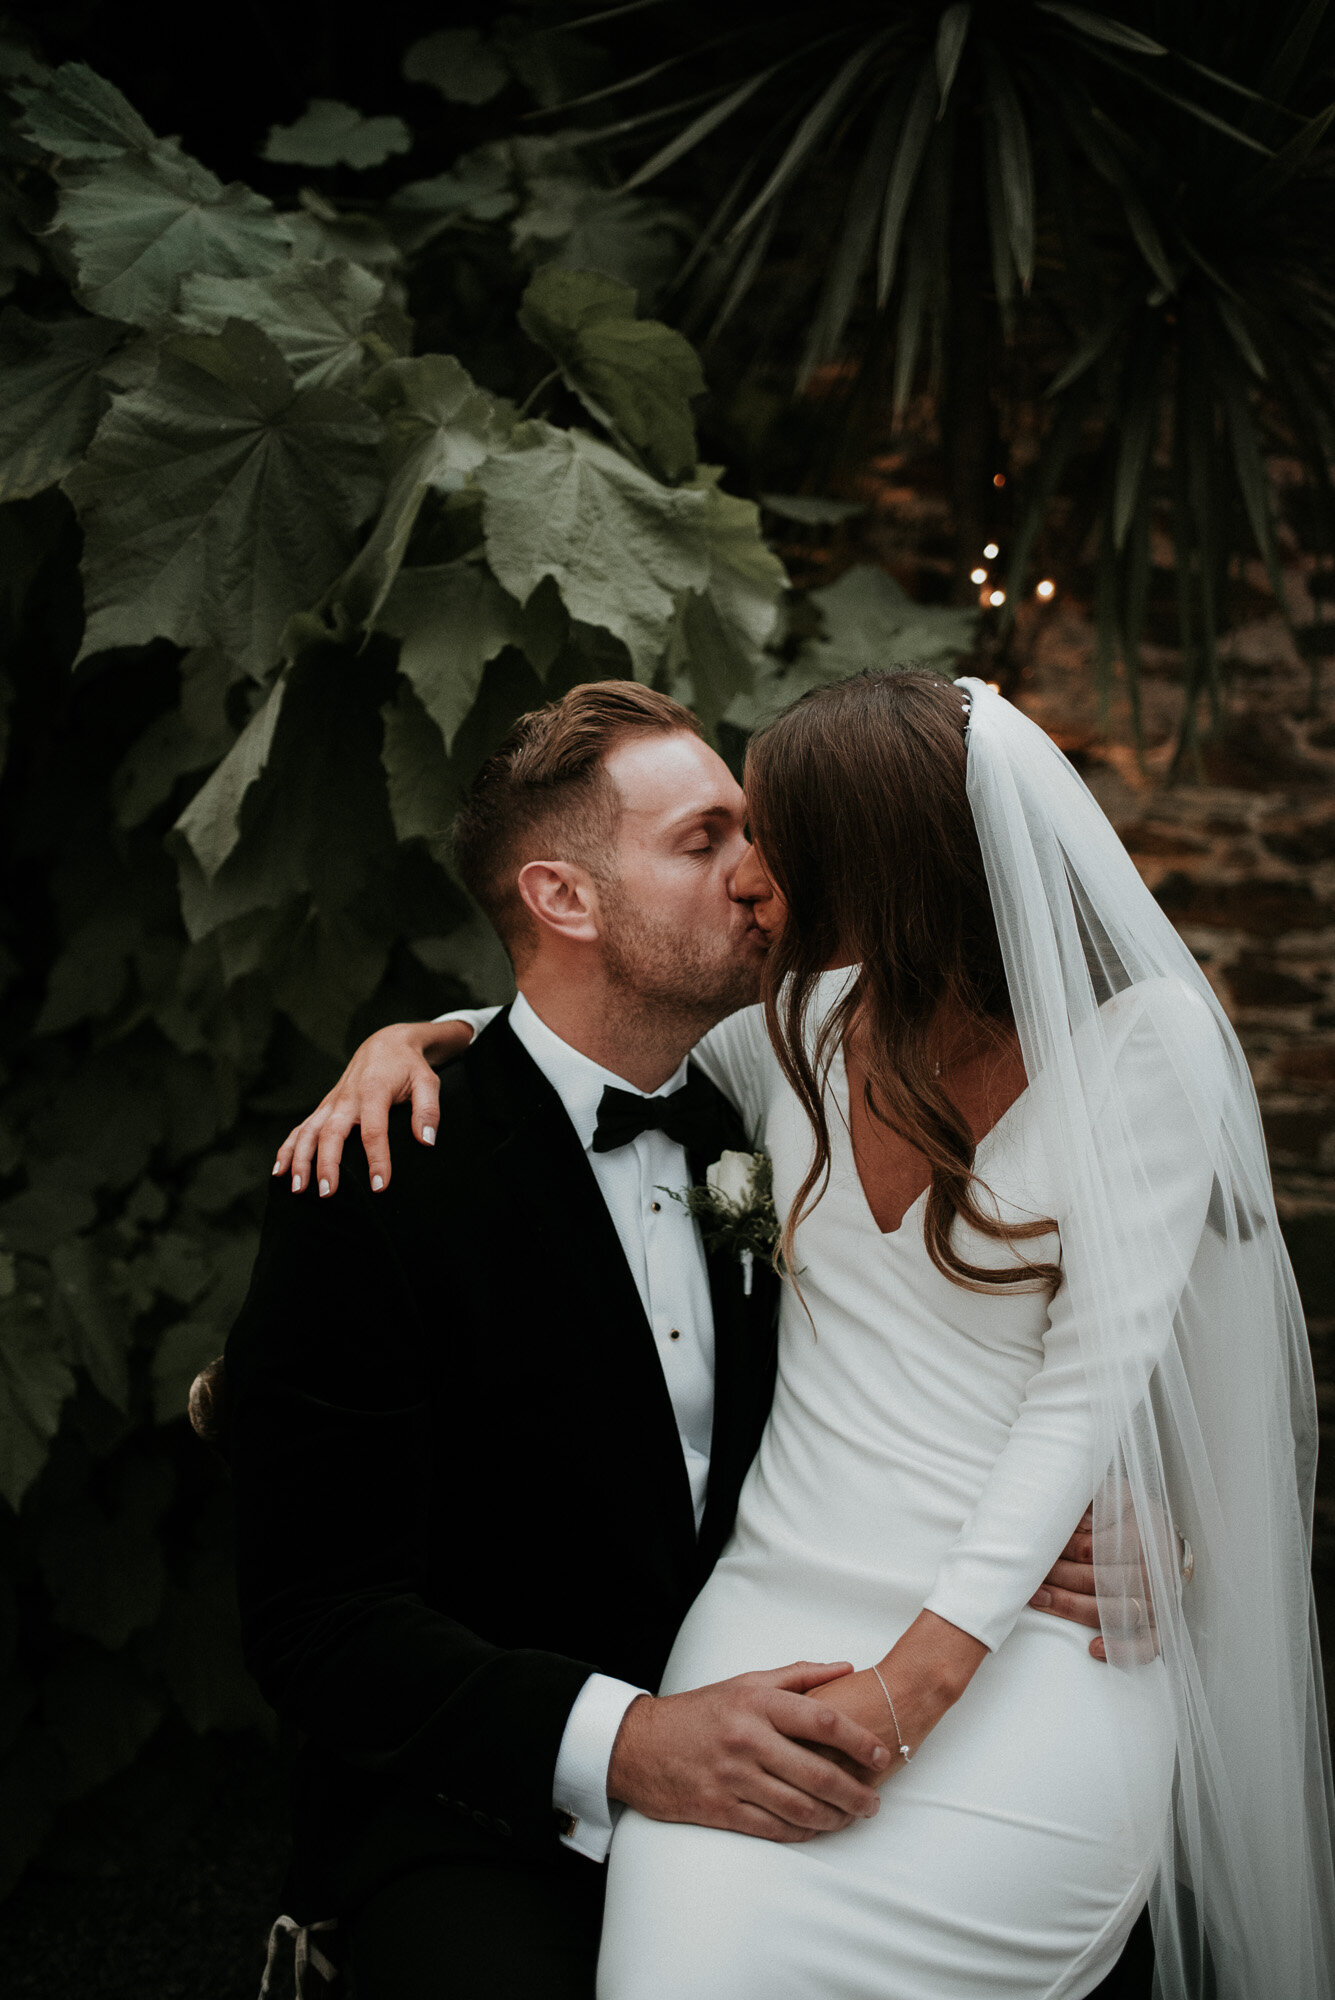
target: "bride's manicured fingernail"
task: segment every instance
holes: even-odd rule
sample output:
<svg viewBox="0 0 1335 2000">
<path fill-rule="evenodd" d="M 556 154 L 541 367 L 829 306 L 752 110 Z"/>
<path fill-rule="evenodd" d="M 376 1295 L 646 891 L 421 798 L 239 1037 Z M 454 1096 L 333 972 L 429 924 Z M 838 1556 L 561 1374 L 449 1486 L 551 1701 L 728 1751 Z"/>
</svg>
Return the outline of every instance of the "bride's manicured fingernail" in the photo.
<svg viewBox="0 0 1335 2000">
<path fill-rule="evenodd" d="M 1045 1608 L 1050 1605 L 1052 1600 L 1050 1591 L 1040 1588 L 1034 1595 L 1030 1601 L 1032 1608 Z"/>
<path fill-rule="evenodd" d="M 328 1179 L 321 1179 L 319 1185 L 320 1195 L 323 1197 L 328 1196 L 330 1189 L 330 1184 Z"/>
<path fill-rule="evenodd" d="M 292 1180 L 292 1192 L 297 1193 L 301 1192 L 302 1182 L 301 1177 L 299 1173 L 294 1173 Z"/>
<path fill-rule="evenodd" d="M 382 1190 L 384 1185 L 383 1178 L 378 1174 L 373 1177 L 372 1184 L 373 1191 L 378 1192 Z"/>
<path fill-rule="evenodd" d="M 435 1145 L 436 1133 L 434 1126 L 427 1126 L 423 1128 L 423 1143 L 429 1146 Z"/>
<path fill-rule="evenodd" d="M 275 1161 L 275 1163 L 271 1171 L 272 1177 L 278 1176 L 282 1171 L 282 1163 L 280 1159 Z"/>
<path fill-rule="evenodd" d="M 864 1810 L 863 1816 L 869 1818 L 873 1817 L 879 1812 L 880 1806 L 880 1799 L 878 1795 Z"/>
<path fill-rule="evenodd" d="M 883 1768 L 889 1764 L 890 1754 L 886 1748 L 880 1747 L 873 1754 L 872 1764 L 874 1768 Z"/>
</svg>

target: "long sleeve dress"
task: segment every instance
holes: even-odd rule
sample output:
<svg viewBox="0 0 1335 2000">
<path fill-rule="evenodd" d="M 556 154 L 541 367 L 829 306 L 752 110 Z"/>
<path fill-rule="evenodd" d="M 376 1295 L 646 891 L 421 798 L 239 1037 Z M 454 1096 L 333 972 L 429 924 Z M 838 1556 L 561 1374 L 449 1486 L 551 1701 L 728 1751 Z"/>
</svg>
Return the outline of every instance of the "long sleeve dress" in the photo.
<svg viewBox="0 0 1335 2000">
<path fill-rule="evenodd" d="M 1156 1659 L 1126 1669 L 1093 1660 L 1087 1631 L 1027 1607 L 1089 1501 L 1097 1479 L 1089 1389 L 1067 1289 L 971 1292 L 947 1280 L 926 1254 L 921 1196 L 892 1232 L 877 1228 L 858 1176 L 848 1131 L 847 1080 L 838 1057 L 829 1076 L 832 1171 L 826 1192 L 798 1230 L 795 1259 L 807 1308 L 785 1287 L 774 1410 L 742 1493 L 735 1533 L 681 1630 L 661 1688 L 665 1694 L 799 1659 L 879 1660 L 925 1606 L 979 1639 L 990 1652 L 969 1687 L 907 1764 L 890 1772 L 878 1816 L 795 1846 L 624 1813 L 613 1843 L 598 2000 L 1059 2000 L 1087 1995 L 1109 1971 L 1145 1898 L 1171 1802 L 1173 1739 L 1165 1675 Z M 1102 1025 L 1148 1169 L 1146 1191 L 1188 1268 L 1210 1204 L 1210 1170 L 1194 1123 L 1164 1061 L 1163 1017 L 1201 1006 L 1183 985 L 1165 979 L 1121 994 L 1104 1007 Z M 727 1020 L 701 1043 L 695 1059 L 734 1100 L 773 1162 L 776 1206 L 784 1214 L 811 1158 L 810 1131 L 752 1008 Z M 1042 1153 L 1034 1107 L 1039 1085 L 1024 1092 L 978 1145 L 975 1169 L 1005 1219 L 1054 1218 L 1058 1230 L 1010 1249 L 957 1224 L 956 1244 L 974 1264 L 1059 1258 L 1063 1196 Z M 1163 1324 L 1162 1299 L 1128 1300 L 1127 1323 Z M 1148 1384 L 1155 1356 L 1139 1357 Z"/>
</svg>

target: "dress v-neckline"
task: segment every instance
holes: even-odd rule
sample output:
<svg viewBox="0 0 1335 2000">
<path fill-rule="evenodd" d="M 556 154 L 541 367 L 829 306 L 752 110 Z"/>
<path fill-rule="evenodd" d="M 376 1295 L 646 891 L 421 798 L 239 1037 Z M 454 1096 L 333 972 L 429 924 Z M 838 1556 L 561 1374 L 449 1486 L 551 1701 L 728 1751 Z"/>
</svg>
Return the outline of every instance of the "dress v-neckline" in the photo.
<svg viewBox="0 0 1335 2000">
<path fill-rule="evenodd" d="M 835 1049 L 829 1073 L 832 1082 L 837 1076 L 836 1103 L 848 1149 L 850 1169 L 865 1216 L 876 1235 L 884 1243 L 894 1242 L 902 1235 L 910 1218 L 924 1202 L 930 1190 L 930 1180 L 904 1210 L 894 1228 L 882 1229 L 872 1208 L 858 1164 L 851 1126 L 851 1098 L 842 1039 Z M 1016 1108 L 1030 1096 L 1030 1084 L 1022 1090 L 975 1143 L 975 1163 L 982 1148 L 992 1140 Z"/>
</svg>

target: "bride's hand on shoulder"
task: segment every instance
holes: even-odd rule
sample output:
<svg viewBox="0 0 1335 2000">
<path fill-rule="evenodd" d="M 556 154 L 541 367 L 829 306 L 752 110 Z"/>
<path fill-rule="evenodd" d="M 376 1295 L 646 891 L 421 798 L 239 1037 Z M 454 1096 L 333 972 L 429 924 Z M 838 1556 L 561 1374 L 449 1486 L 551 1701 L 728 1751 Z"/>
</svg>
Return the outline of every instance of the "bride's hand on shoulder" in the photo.
<svg viewBox="0 0 1335 2000">
<path fill-rule="evenodd" d="M 340 1078 L 312 1113 L 288 1134 L 277 1154 L 272 1175 L 291 1174 L 293 1192 L 300 1192 L 311 1180 L 313 1162 L 321 1196 L 331 1195 L 337 1186 L 344 1143 L 354 1127 L 360 1126 L 373 1190 L 379 1193 L 389 1185 L 392 1170 L 387 1130 L 388 1113 L 395 1103 L 412 1102 L 412 1130 L 420 1143 L 434 1145 L 439 1119 L 439 1084 L 430 1061 L 441 1062 L 460 1054 L 472 1039 L 472 1029 L 464 1022 L 393 1023 L 362 1041 Z"/>
</svg>

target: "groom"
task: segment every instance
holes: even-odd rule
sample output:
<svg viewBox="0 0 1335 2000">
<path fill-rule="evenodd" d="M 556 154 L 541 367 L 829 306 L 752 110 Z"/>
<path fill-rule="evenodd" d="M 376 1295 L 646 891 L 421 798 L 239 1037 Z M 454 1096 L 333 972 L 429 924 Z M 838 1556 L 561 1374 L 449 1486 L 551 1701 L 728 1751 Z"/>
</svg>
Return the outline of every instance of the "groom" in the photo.
<svg viewBox="0 0 1335 2000">
<path fill-rule="evenodd" d="M 301 1927 L 337 1916 L 358 2000 L 592 1995 L 606 1848 L 619 1807 L 792 1841 L 874 1812 L 888 1754 L 875 1737 L 807 1697 L 839 1664 L 777 1666 L 665 1700 L 651 1697 L 679 1623 L 726 1540 L 774 1386 L 773 1274 L 704 1248 L 685 1207 L 669 1198 L 746 1140 L 735 1111 L 686 1060 L 703 1031 L 755 996 L 764 943 L 730 882 L 746 850 L 743 796 L 684 708 L 633 683 L 598 683 L 526 718 L 477 779 L 455 830 L 460 869 L 511 953 L 521 997 L 441 1079 L 441 1146 L 417 1147 L 391 1118 L 397 1172 L 381 1194 L 351 1142 L 347 1172 L 328 1196 L 276 1183 L 247 1302 L 228 1342 L 229 1440 L 237 1502 L 239 1591 L 248 1660 L 268 1699 L 306 1737 L 298 1761 L 288 1910 Z"/>
</svg>

